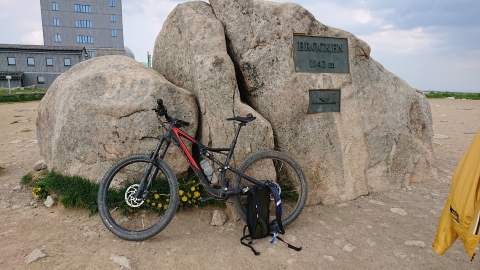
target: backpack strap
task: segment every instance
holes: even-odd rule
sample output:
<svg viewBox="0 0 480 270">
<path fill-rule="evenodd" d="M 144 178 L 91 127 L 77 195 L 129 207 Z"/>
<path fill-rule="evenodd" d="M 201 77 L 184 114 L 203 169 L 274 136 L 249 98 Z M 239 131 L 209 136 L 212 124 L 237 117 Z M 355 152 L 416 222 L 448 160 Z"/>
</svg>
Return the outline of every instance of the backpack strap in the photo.
<svg viewBox="0 0 480 270">
<path fill-rule="evenodd" d="M 250 248 L 256 256 L 260 255 L 260 252 L 258 252 L 251 246 L 252 242 L 252 238 L 250 234 L 246 235 L 245 235 L 247 227 L 249 226 L 245 225 L 243 231 L 244 236 L 239 240 L 241 240 L 241 244 Z M 249 240 L 248 244 L 243 242 L 243 240 L 249 237 L 250 237 L 250 242 Z"/>
<path fill-rule="evenodd" d="M 276 239 L 277 239 L 287 244 L 289 248 L 290 248 L 296 251 L 301 251 L 302 249 L 302 247 L 296 247 L 283 240 L 283 239 L 277 236 L 276 235 Z"/>
<path fill-rule="evenodd" d="M 271 222 L 272 226 L 275 221 L 276 221 L 276 227 L 275 231 L 277 235 L 279 233 L 283 235 L 285 233 L 282 222 L 282 202 L 280 196 L 280 194 L 276 185 L 272 183 L 271 182 L 268 186 L 272 195 L 274 199 L 276 212 L 276 219 Z M 274 239 L 271 240 L 274 241 Z"/>
</svg>

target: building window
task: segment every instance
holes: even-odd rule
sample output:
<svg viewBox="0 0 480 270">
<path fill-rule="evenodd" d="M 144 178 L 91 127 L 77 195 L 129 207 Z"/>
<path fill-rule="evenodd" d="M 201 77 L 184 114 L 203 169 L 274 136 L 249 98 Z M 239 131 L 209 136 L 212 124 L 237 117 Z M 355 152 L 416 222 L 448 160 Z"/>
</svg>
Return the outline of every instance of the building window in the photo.
<svg viewBox="0 0 480 270">
<path fill-rule="evenodd" d="M 115 7 L 115 0 L 110 0 L 110 7 Z"/>
<path fill-rule="evenodd" d="M 40 84 L 45 84 L 45 77 L 43 77 L 39 76 L 38 78 L 37 76 L 37 83 Z"/>
<path fill-rule="evenodd" d="M 116 14 L 112 14 L 110 15 L 111 17 L 111 22 L 116 22 Z"/>
<path fill-rule="evenodd" d="M 54 26 L 60 26 L 60 20 L 58 18 L 54 18 L 53 21 Z"/>
<path fill-rule="evenodd" d="M 91 13 L 91 5 L 86 5 L 74 4 L 74 10 L 75 12 L 86 13 Z"/>
<path fill-rule="evenodd" d="M 64 58 L 64 66 L 71 66 L 71 62 L 70 58 Z"/>
<path fill-rule="evenodd" d="M 58 11 L 58 3 L 56 2 L 52 2 L 52 10 L 54 11 Z"/>
<path fill-rule="evenodd" d="M 15 58 L 13 57 L 7 57 L 8 66 L 9 65 L 16 65 Z"/>
<path fill-rule="evenodd" d="M 94 56 L 94 51 L 87 51 L 87 53 L 89 57 L 90 58 L 94 58 L 95 54 Z"/>
<path fill-rule="evenodd" d="M 53 59 L 51 58 L 46 58 L 46 65 L 49 66 L 53 66 Z"/>
<path fill-rule="evenodd" d="M 61 35 L 59 34 L 55 34 L 55 42 L 57 43 L 61 43 Z"/>
<path fill-rule="evenodd" d="M 93 36 L 76 36 L 77 42 L 78 43 L 84 43 L 93 44 Z"/>
<path fill-rule="evenodd" d="M 35 66 L 35 59 L 32 57 L 27 57 L 27 65 L 30 66 Z"/>
<path fill-rule="evenodd" d="M 117 33 L 116 29 L 113 29 L 111 32 L 112 37 L 117 37 Z"/>
<path fill-rule="evenodd" d="M 79 28 L 92 28 L 92 21 L 88 20 L 76 20 L 76 27 Z"/>
</svg>

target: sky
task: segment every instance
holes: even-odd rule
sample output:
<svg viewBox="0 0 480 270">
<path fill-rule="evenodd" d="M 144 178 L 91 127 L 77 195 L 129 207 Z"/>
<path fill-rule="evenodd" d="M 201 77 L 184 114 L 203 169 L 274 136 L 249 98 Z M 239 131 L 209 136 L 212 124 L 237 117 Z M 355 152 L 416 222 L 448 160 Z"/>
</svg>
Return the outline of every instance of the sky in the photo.
<svg viewBox="0 0 480 270">
<path fill-rule="evenodd" d="M 372 58 L 380 63 L 388 70 L 403 79 L 412 87 L 425 91 L 480 92 L 480 0 L 345 0 L 341 1 L 327 0 L 277 0 L 274 2 L 291 2 L 299 4 L 311 12 L 318 21 L 329 26 L 342 29 L 350 32 L 370 45 Z M 152 54 L 155 40 L 167 16 L 178 4 L 187 1 L 163 0 L 123 0 L 124 44 L 134 52 L 136 61 L 147 62 L 147 50 Z M 0 44 L 30 44 L 43 45 L 40 5 L 39 0 L 0 0 Z"/>
</svg>

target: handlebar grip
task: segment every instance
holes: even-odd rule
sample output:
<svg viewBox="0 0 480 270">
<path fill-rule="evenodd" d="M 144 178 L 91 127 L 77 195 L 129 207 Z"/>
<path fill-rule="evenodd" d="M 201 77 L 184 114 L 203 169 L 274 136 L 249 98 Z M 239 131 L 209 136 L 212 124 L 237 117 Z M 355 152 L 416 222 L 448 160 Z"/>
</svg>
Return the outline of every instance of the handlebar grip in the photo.
<svg viewBox="0 0 480 270">
<path fill-rule="evenodd" d="M 184 126 L 188 126 L 191 124 L 189 122 L 181 120 L 178 120 L 179 123 Z"/>
<path fill-rule="evenodd" d="M 157 105 L 160 107 L 158 108 L 164 109 L 163 100 L 161 99 L 157 99 Z"/>
</svg>

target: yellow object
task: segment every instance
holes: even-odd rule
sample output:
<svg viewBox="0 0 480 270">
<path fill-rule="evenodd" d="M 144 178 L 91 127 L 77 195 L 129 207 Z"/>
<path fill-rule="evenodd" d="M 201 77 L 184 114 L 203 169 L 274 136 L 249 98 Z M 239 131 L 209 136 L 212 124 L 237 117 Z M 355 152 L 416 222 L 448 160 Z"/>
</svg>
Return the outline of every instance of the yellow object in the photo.
<svg viewBox="0 0 480 270">
<path fill-rule="evenodd" d="M 480 173 L 480 131 L 479 131 L 458 165 L 452 178 L 451 191 L 446 203 L 438 225 L 436 237 L 433 244 L 433 250 L 440 255 L 444 254 L 449 247 L 453 244 L 458 237 L 460 237 L 471 260 L 473 260 L 477 246 L 480 240 Z"/>
</svg>

